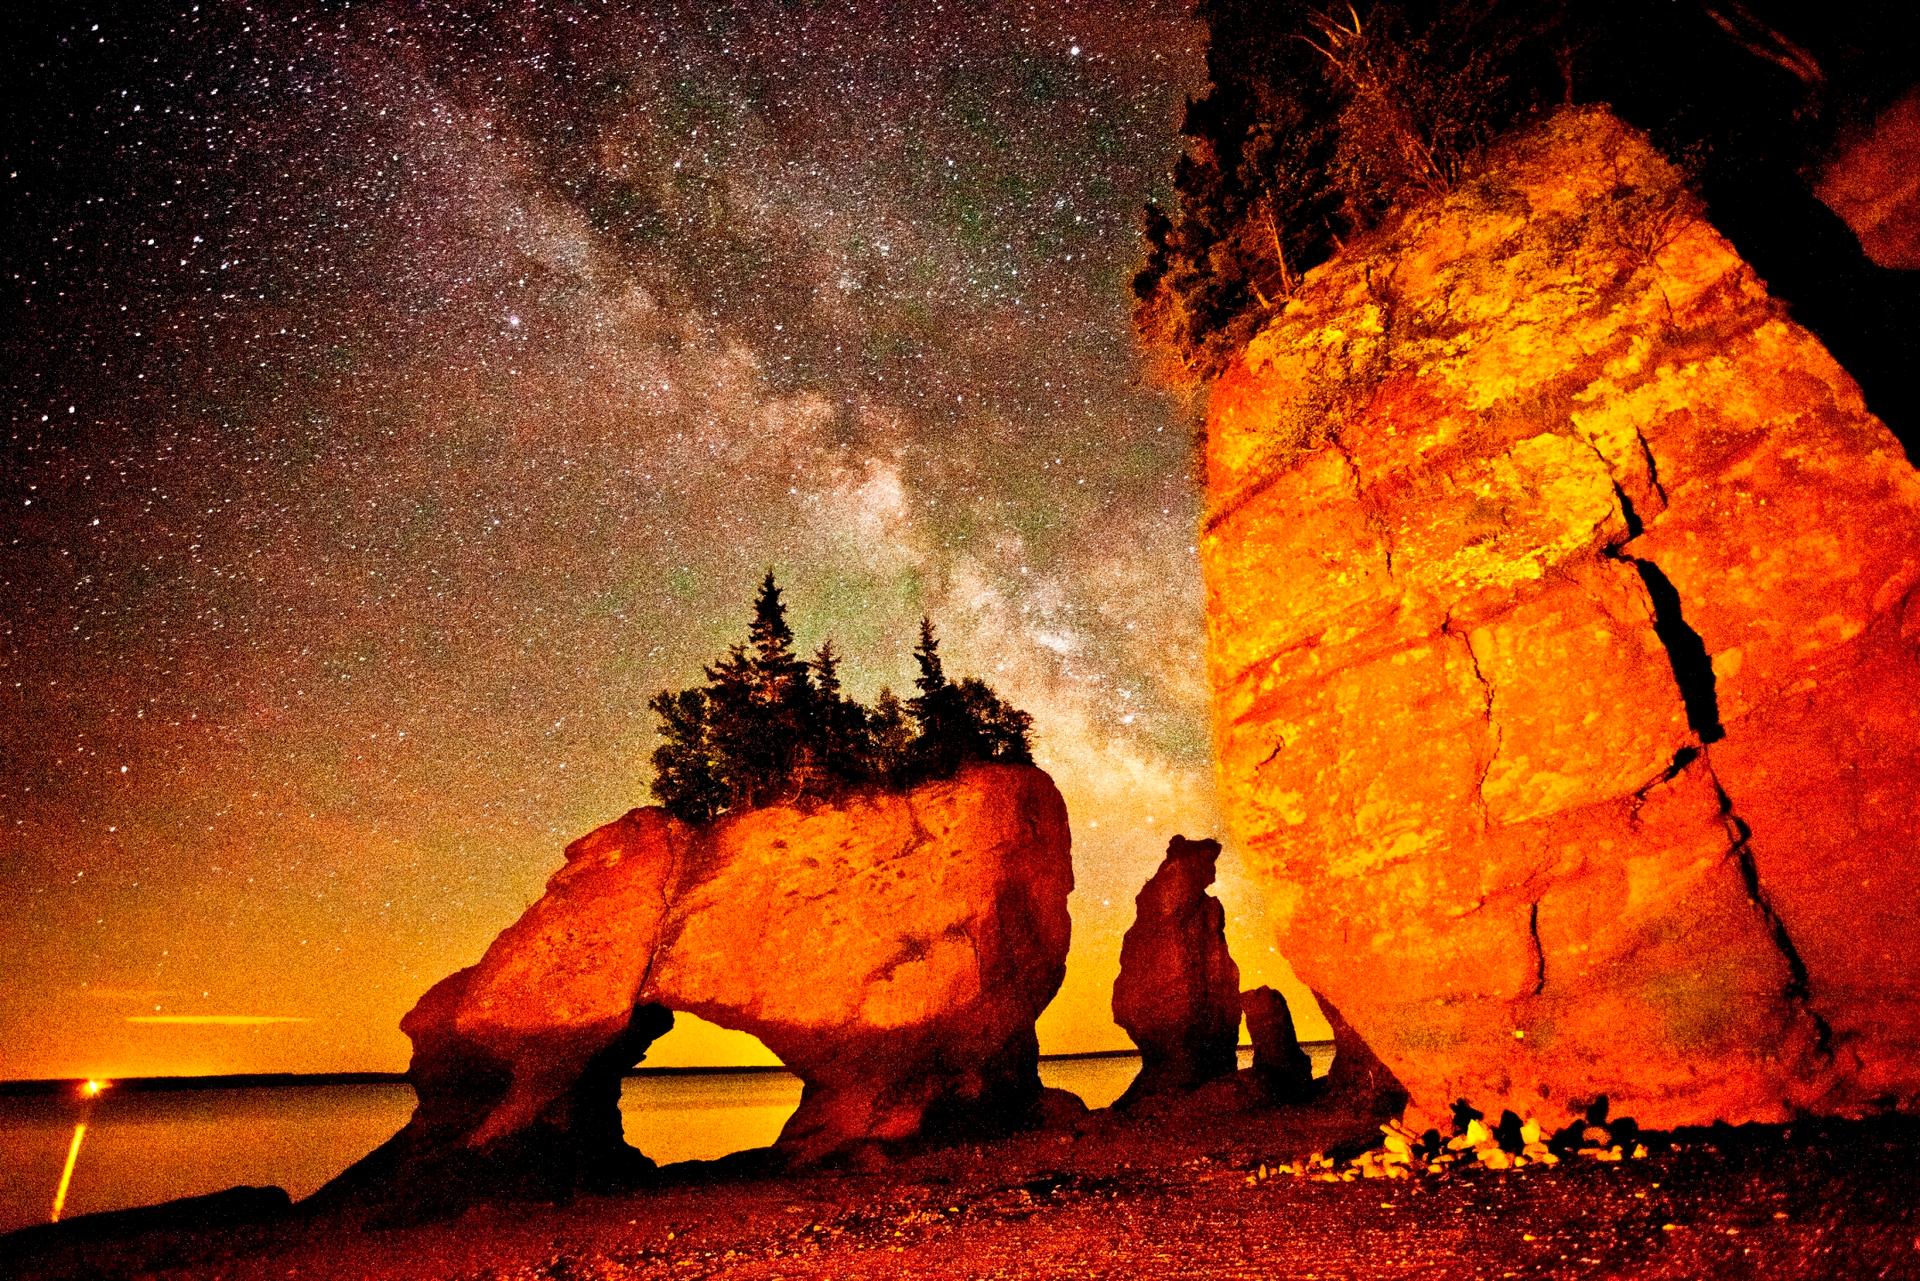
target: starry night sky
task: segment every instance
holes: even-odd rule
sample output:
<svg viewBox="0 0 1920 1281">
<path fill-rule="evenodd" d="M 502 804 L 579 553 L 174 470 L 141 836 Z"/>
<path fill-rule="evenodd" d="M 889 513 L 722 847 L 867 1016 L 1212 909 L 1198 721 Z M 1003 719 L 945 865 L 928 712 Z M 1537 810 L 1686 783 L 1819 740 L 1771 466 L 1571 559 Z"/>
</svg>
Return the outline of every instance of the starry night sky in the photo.
<svg viewBox="0 0 1920 1281">
<path fill-rule="evenodd" d="M 2 140 L 5 435 L 0 495 L 0 1076 L 402 1067 L 398 1018 L 431 981 L 467 962 L 538 893 L 567 840 L 645 800 L 653 690 L 685 685 L 743 626 L 758 574 L 778 569 L 804 646 L 833 635 L 855 693 L 908 685 L 913 624 L 923 610 L 942 628 L 950 671 L 982 674 L 1037 717 L 1037 754 L 1067 794 L 1080 884 L 1068 985 L 1041 1025 L 1048 1050 L 1124 1045 L 1106 1003 L 1132 896 L 1174 832 L 1213 833 L 1188 409 L 1143 384 L 1126 321 L 1142 200 L 1167 188 L 1182 97 L 1199 89 L 1201 37 L 1179 3 L 339 4 L 42 5 L 4 18 L 6 82 L 28 92 Z M 1252 896 L 1226 859 L 1224 889 L 1247 984 L 1278 978 Z M 757 1047 L 697 1030 L 663 1043 L 653 1061 L 732 1060 Z"/>
</svg>

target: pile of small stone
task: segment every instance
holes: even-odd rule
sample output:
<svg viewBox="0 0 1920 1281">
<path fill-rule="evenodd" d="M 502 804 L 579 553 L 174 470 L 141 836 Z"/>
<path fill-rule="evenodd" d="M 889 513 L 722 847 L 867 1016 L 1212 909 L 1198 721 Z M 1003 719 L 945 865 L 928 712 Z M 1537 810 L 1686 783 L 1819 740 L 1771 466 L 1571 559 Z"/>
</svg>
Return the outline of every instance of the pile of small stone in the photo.
<svg viewBox="0 0 1920 1281">
<path fill-rule="evenodd" d="M 1538 1120 L 1507 1111 L 1489 1128 L 1483 1113 L 1463 1100 L 1454 1105 L 1451 1134 L 1443 1137 L 1437 1128 L 1418 1134 L 1396 1121 L 1381 1125 L 1382 1144 L 1341 1161 L 1321 1152 L 1270 1168 L 1263 1164 L 1245 1180 L 1251 1185 L 1279 1175 L 1324 1182 L 1349 1182 L 1359 1179 L 1407 1179 L 1420 1176 L 1443 1176 L 1455 1168 L 1484 1167 L 1494 1171 L 1553 1165 L 1574 1157 L 1604 1162 L 1646 1158 L 1648 1151 L 1632 1118 L 1607 1119 L 1608 1101 L 1603 1095 L 1585 1108 L 1584 1115 L 1549 1135 Z"/>
</svg>

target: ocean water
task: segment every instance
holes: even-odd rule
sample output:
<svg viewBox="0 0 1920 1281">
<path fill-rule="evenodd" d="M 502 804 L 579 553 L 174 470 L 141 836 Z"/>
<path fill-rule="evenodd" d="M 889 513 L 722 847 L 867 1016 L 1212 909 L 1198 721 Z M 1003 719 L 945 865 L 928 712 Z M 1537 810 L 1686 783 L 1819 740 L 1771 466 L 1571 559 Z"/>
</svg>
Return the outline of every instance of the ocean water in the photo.
<svg viewBox="0 0 1920 1281">
<path fill-rule="evenodd" d="M 63 1217 L 158 1202 L 244 1184 L 281 1186 L 296 1198 L 307 1195 L 393 1134 L 410 1116 L 414 1095 L 406 1085 L 357 1084 L 106 1093 L 93 1105 Z M 786 1072 L 632 1076 L 623 1086 L 622 1109 L 627 1140 L 661 1164 L 714 1157 L 771 1144 L 799 1101 L 800 1082 Z M 67 1096 L 0 1096 L 0 1232 L 46 1221 L 80 1110 Z M 1133 1077 L 1138 1059 L 1122 1058 L 1043 1061 L 1040 1074 L 1047 1085 L 1070 1090 L 1095 1108 L 1114 1101 Z M 1319 1074 L 1330 1064 L 1330 1047 L 1309 1046 Z"/>
</svg>

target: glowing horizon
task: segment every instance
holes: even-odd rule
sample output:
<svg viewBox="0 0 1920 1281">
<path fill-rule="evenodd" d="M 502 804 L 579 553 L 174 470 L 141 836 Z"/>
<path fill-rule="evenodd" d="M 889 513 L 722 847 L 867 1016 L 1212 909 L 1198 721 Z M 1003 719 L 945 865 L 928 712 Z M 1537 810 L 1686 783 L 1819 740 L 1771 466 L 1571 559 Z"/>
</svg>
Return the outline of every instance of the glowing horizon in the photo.
<svg viewBox="0 0 1920 1281">
<path fill-rule="evenodd" d="M 228 1026 L 240 1027 L 279 1024 L 302 1024 L 317 1021 L 311 1016 L 224 1014 L 154 1014 L 148 1015 L 126 1016 L 123 1021 L 130 1024 L 149 1025 Z"/>
</svg>

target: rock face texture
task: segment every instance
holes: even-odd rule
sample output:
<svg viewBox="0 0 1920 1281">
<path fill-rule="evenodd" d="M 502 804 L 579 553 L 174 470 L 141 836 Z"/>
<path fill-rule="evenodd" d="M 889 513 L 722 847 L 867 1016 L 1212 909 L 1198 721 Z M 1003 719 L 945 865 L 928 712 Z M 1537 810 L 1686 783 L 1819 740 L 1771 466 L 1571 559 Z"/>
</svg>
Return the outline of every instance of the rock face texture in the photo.
<svg viewBox="0 0 1920 1281">
<path fill-rule="evenodd" d="M 479 963 L 436 984 L 401 1024 L 415 1044 L 410 1074 L 420 1099 L 413 1121 L 390 1142 L 341 1178 L 344 1189 L 371 1184 L 553 1192 L 615 1180 L 649 1164 L 621 1141 L 618 1082 L 680 1010 L 755 1035 L 804 1081 L 803 1099 L 776 1148 L 799 1162 L 928 1132 L 1016 1126 L 1041 1103 L 1034 1021 L 1061 985 L 1069 939 L 1070 840 L 1065 806 L 1049 778 L 1035 768 L 982 765 L 904 794 L 870 794 L 829 809 L 766 808 L 696 830 L 655 808 L 636 810 L 574 842 L 542 898 L 495 940 Z"/>
<path fill-rule="evenodd" d="M 1316 270 L 1216 387 L 1209 410 L 1203 551 L 1218 770 L 1230 825 L 1269 893 L 1284 955 L 1339 1010 L 1428 1117 L 1459 1097 L 1518 1111 L 1603 1092 L 1646 1125 L 1758 1119 L 1913 1102 L 1920 1087 L 1920 889 L 1920 481 L 1846 373 L 1769 295 L 1641 138 L 1601 112 L 1567 112 L 1495 152 L 1484 175 Z"/>
<path fill-rule="evenodd" d="M 1191 841 L 1175 836 L 1160 867 L 1136 895 L 1136 920 L 1123 937 L 1120 966 L 1112 997 L 1113 1017 L 1141 1050 L 1142 1068 L 1117 1105 L 1125 1108 L 1151 1095 L 1188 1090 L 1236 1071 L 1240 1015 L 1239 972 L 1227 949 L 1223 905 L 1206 890 L 1213 883 L 1220 844 L 1212 840 Z"/>
</svg>

